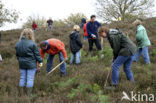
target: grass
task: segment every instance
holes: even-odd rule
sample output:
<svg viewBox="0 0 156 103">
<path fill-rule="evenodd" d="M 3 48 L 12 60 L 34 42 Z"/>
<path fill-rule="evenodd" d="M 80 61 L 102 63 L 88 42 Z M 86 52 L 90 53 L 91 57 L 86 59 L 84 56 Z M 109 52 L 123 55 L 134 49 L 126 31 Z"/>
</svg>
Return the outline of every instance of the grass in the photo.
<svg viewBox="0 0 156 103">
<path fill-rule="evenodd" d="M 135 80 L 135 85 L 126 80 L 125 72 L 124 74 L 122 67 L 120 70 L 120 74 L 119 78 L 120 82 L 118 89 L 114 91 L 112 90 L 108 90 L 104 89 L 104 85 L 108 72 L 111 68 L 113 54 L 112 56 L 112 50 L 105 40 L 105 47 L 102 51 L 98 52 L 94 51 L 93 55 L 91 55 L 87 52 L 88 48 L 88 42 L 84 42 L 85 46 L 81 51 L 81 58 L 82 64 L 78 66 L 74 65 L 69 65 L 69 60 L 67 63 L 67 76 L 63 78 L 60 77 L 60 73 L 59 69 L 58 69 L 48 76 L 46 74 L 46 55 L 44 61 L 44 65 L 41 69 L 41 73 L 35 76 L 35 80 L 33 92 L 34 96 L 33 98 L 30 98 L 26 95 L 19 97 L 19 89 L 18 85 L 19 79 L 19 71 L 18 62 L 16 59 L 14 47 L 16 42 L 17 42 L 20 35 L 21 30 L 12 30 L 10 31 L 2 32 L 2 42 L 0 52 L 4 58 L 3 62 L 0 62 L 0 103 L 130 103 L 126 101 L 121 102 L 122 92 L 124 91 L 128 93 L 131 91 L 146 93 L 152 93 L 156 94 L 156 80 L 153 78 L 156 78 L 156 64 L 155 60 L 156 56 L 154 45 L 150 49 L 151 65 L 145 65 L 142 59 L 137 63 L 133 63 L 132 68 Z M 40 30 L 35 33 L 36 39 L 37 44 L 46 39 L 53 37 L 57 38 L 61 40 L 65 43 L 68 54 L 68 58 L 70 58 L 69 39 L 69 34 L 71 33 L 71 29 L 66 27 L 55 28 L 54 26 L 54 30 L 52 33 L 44 30 Z M 58 55 L 54 59 L 54 67 L 59 63 Z M 111 74 L 108 80 L 108 86 L 111 82 Z M 149 34 L 150 37 L 154 38 L 155 36 L 153 34 Z M 100 54 L 104 54 L 104 58 L 100 58 Z M 152 42 L 156 41 L 152 38 Z M 146 103 L 145 101 L 140 103 Z M 124 26 L 124 30 L 126 29 Z M 81 33 L 82 35 L 82 30 Z"/>
</svg>

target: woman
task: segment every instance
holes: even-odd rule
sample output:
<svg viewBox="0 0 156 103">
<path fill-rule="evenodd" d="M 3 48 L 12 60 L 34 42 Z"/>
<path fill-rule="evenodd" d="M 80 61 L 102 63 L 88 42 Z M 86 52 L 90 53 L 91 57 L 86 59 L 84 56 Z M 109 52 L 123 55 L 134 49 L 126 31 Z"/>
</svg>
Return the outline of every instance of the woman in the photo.
<svg viewBox="0 0 156 103">
<path fill-rule="evenodd" d="M 79 32 L 80 28 L 78 25 L 75 25 L 73 28 L 74 32 L 73 30 L 72 35 L 71 33 L 69 37 L 70 39 L 70 47 L 72 54 L 70 62 L 72 64 L 74 60 L 75 56 L 76 58 L 76 64 L 80 64 L 80 49 L 81 49 L 83 45 L 82 45 L 80 36 Z"/>
<path fill-rule="evenodd" d="M 137 20 L 133 22 L 133 26 L 134 25 L 137 27 L 136 32 L 136 38 L 138 49 L 137 53 L 135 55 L 133 60 L 136 62 L 138 61 L 141 53 L 142 53 L 143 58 L 146 64 L 150 64 L 150 59 L 149 55 L 148 48 L 151 44 L 151 43 L 148 37 L 146 30 L 142 24 L 140 20 L 137 19 Z"/>
<path fill-rule="evenodd" d="M 16 51 L 16 55 L 19 62 L 20 74 L 20 81 L 19 83 L 21 96 L 23 92 L 23 88 L 26 87 L 27 89 L 27 94 L 30 95 L 31 95 L 32 90 L 34 82 L 34 78 L 37 67 L 37 62 L 41 63 L 38 65 L 41 67 L 43 63 L 42 64 L 42 59 L 40 55 L 40 53 L 38 49 L 36 44 L 35 43 L 33 31 L 30 29 L 24 29 L 22 33 L 21 32 L 20 40 L 17 42 L 15 47 Z"/>
</svg>

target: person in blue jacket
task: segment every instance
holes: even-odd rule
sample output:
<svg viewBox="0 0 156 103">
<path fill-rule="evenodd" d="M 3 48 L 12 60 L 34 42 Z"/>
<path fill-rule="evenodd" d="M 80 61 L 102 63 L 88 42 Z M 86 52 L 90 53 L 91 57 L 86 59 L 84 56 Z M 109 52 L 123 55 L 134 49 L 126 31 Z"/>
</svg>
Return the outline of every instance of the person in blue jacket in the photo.
<svg viewBox="0 0 156 103">
<path fill-rule="evenodd" d="M 36 44 L 35 45 L 34 39 L 34 35 L 32 30 L 30 29 L 24 29 L 22 33 L 21 32 L 20 40 L 17 42 L 15 47 L 16 51 L 16 55 L 19 63 L 20 73 L 20 79 L 19 83 L 20 89 L 20 95 L 22 95 L 24 91 L 25 86 L 27 89 L 27 93 L 30 97 L 31 95 L 32 90 L 34 83 L 34 78 L 37 68 L 37 64 L 38 62 L 40 67 L 44 64 L 41 62 L 43 62 Z"/>
<path fill-rule="evenodd" d="M 98 29 L 101 25 L 97 20 L 96 22 L 96 17 L 97 16 L 93 15 L 92 14 L 91 19 L 87 24 L 87 27 L 88 39 L 89 46 L 89 50 L 91 53 L 93 48 L 93 44 L 94 42 L 98 50 L 101 50 L 101 45 L 99 41 L 98 34 Z"/>
</svg>

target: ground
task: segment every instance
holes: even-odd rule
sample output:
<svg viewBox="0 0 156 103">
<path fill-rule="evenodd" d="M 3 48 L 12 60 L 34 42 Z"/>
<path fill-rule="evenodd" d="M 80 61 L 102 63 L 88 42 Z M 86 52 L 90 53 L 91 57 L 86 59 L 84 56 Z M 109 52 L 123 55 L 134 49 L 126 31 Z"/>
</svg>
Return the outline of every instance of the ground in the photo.
<svg viewBox="0 0 156 103">
<path fill-rule="evenodd" d="M 33 97 L 28 97 L 27 95 L 19 96 L 19 89 L 18 85 L 19 79 L 19 71 L 18 62 L 15 55 L 15 51 L 14 47 L 19 38 L 20 34 L 22 30 L 18 30 L 2 31 L 2 42 L 0 46 L 0 52 L 3 57 L 3 62 L 0 62 L 0 103 L 136 103 L 125 100 L 121 101 L 122 96 L 123 96 L 122 92 L 125 91 L 128 95 L 132 91 L 138 94 L 140 93 L 155 94 L 156 97 L 156 38 L 156 18 L 152 18 L 146 20 L 144 24 L 147 29 L 149 37 L 153 45 L 150 48 L 151 65 L 145 65 L 141 57 L 138 63 L 133 63 L 132 68 L 135 80 L 135 84 L 133 84 L 127 80 L 122 68 L 120 70 L 120 75 L 119 79 L 120 81 L 119 88 L 115 90 L 108 90 L 104 88 L 105 81 L 108 73 L 111 68 L 113 54 L 112 56 L 112 50 L 109 45 L 107 40 L 104 40 L 104 48 L 101 52 L 97 52 L 94 49 L 94 55 L 92 56 L 88 54 L 88 42 L 82 42 L 86 45 L 81 51 L 81 58 L 82 64 L 78 66 L 76 65 L 69 65 L 69 61 L 67 61 L 67 76 L 62 78 L 60 77 L 60 73 L 59 68 L 48 76 L 46 74 L 46 56 L 44 60 L 44 65 L 41 69 L 41 73 L 35 76 L 35 82 L 33 92 Z M 49 38 L 56 38 L 61 40 L 65 43 L 68 56 L 70 60 L 69 36 L 73 28 L 69 27 L 54 27 L 53 31 L 51 32 L 46 31 L 44 28 L 40 29 L 35 32 L 36 43 L 39 44 L 40 42 Z M 121 22 L 115 22 L 109 25 L 111 27 L 117 27 L 127 33 L 131 39 L 135 42 L 135 28 L 129 22 L 125 23 Z M 54 67 L 59 63 L 58 56 L 56 56 L 54 62 Z M 109 85 L 111 81 L 111 76 L 110 74 L 107 85 Z M 100 58 L 100 54 L 104 54 L 104 58 Z M 81 36 L 84 33 L 81 31 Z M 147 103 L 143 101 L 142 103 Z"/>
</svg>

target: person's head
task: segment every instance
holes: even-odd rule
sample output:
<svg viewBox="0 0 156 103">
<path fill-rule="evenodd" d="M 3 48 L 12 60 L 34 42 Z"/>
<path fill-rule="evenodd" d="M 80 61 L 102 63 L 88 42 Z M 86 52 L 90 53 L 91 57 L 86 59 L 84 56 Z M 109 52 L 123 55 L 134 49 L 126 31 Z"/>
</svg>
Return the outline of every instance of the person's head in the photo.
<svg viewBox="0 0 156 103">
<path fill-rule="evenodd" d="M 46 50 L 48 46 L 47 45 L 45 41 L 44 41 L 40 43 L 40 47 L 42 50 Z"/>
<path fill-rule="evenodd" d="M 92 19 L 89 21 L 94 22 L 96 20 L 96 16 L 95 15 L 91 15 L 90 19 Z"/>
<path fill-rule="evenodd" d="M 23 30 L 20 36 L 20 40 L 23 38 L 21 37 L 25 37 L 26 40 L 31 40 L 35 41 L 34 34 L 32 30 L 33 29 L 27 28 Z"/>
<path fill-rule="evenodd" d="M 79 25 L 74 25 L 73 30 L 76 31 L 80 31 L 80 29 Z"/>
<path fill-rule="evenodd" d="M 132 24 L 136 26 L 137 26 L 142 24 L 141 20 L 137 19 L 132 23 Z"/>
<path fill-rule="evenodd" d="M 104 26 L 100 27 L 99 26 L 98 33 L 101 37 L 106 38 L 107 36 L 108 31 L 109 33 L 109 28 Z"/>
</svg>

